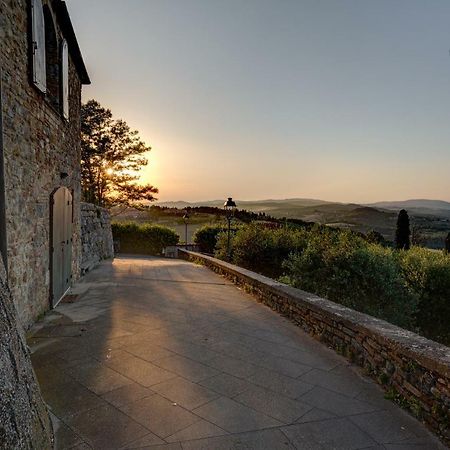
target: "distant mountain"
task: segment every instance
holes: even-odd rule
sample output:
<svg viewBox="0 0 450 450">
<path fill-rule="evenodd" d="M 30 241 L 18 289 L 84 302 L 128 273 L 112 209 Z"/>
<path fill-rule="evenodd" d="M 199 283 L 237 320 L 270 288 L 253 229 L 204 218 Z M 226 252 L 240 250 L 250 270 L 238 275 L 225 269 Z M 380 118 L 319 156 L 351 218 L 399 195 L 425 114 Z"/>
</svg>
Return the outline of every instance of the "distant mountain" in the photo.
<svg viewBox="0 0 450 450">
<path fill-rule="evenodd" d="M 406 209 L 411 208 L 415 209 L 440 210 L 450 210 L 450 202 L 439 200 L 415 199 L 400 201 L 385 201 L 368 204 L 368 206 L 386 209 Z"/>
<path fill-rule="evenodd" d="M 388 217 L 383 217 L 387 212 L 390 217 L 401 209 L 405 209 L 413 216 L 431 217 L 450 219 L 450 202 L 438 200 L 414 199 L 402 201 L 384 201 L 363 205 L 351 203 L 339 203 L 315 199 L 295 198 L 291 199 L 271 199 L 250 201 L 236 200 L 237 208 L 257 212 L 265 212 L 276 217 L 286 217 L 299 218 L 303 220 L 324 223 L 343 222 L 349 215 L 354 222 L 373 222 L 369 219 L 377 218 L 379 223 Z M 160 202 L 157 205 L 183 209 L 187 207 L 203 206 L 222 207 L 225 200 L 210 200 L 212 201 L 189 202 L 184 201 Z"/>
<path fill-rule="evenodd" d="M 300 219 L 307 222 L 314 222 L 335 227 L 346 228 L 365 233 L 371 230 L 375 230 L 381 233 L 389 240 L 394 239 L 398 211 L 405 208 L 410 215 L 412 227 L 419 230 L 425 240 L 425 245 L 434 248 L 442 248 L 445 238 L 450 230 L 450 202 L 435 200 L 416 199 L 401 201 L 385 201 L 369 204 L 339 203 L 313 199 L 293 198 L 291 199 L 272 199 L 249 201 L 235 200 L 238 208 L 254 212 L 263 212 L 274 217 Z M 214 200 L 195 202 L 178 201 L 158 202 L 157 205 L 181 209 L 198 206 L 206 206 L 222 208 L 225 200 Z M 149 220 L 148 213 L 143 211 L 128 210 L 121 213 L 116 219 L 144 221 Z M 173 220 L 169 213 L 168 218 Z"/>
<path fill-rule="evenodd" d="M 412 199 L 413 200 L 383 202 L 379 202 L 368 205 L 368 206 L 391 211 L 398 211 L 405 208 L 410 214 L 424 216 L 432 216 L 437 217 L 450 218 L 450 202 L 438 200 Z"/>
<path fill-rule="evenodd" d="M 315 199 L 292 198 L 294 199 L 269 199 L 252 201 L 252 200 L 235 200 L 238 208 L 243 209 L 256 210 L 261 211 L 274 208 L 275 207 L 280 207 L 281 205 L 295 207 L 302 207 L 327 204 L 335 204 L 332 202 Z M 182 208 L 200 206 L 207 206 L 222 207 L 226 199 L 221 200 L 214 200 L 191 202 L 181 201 L 176 201 L 158 202 L 157 205 L 162 206 L 178 208 Z"/>
</svg>

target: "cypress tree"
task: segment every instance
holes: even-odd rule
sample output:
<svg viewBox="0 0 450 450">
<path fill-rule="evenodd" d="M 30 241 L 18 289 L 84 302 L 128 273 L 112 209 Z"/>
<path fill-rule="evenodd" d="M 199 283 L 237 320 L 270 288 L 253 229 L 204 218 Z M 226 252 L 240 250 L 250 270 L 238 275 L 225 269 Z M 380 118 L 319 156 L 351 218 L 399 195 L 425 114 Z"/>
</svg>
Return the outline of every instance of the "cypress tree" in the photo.
<svg viewBox="0 0 450 450">
<path fill-rule="evenodd" d="M 445 249 L 446 253 L 450 254 L 450 232 L 449 232 L 445 240 Z"/>
<path fill-rule="evenodd" d="M 395 239 L 396 249 L 409 250 L 410 248 L 410 223 L 408 214 L 406 210 L 402 209 L 399 213 L 397 221 L 396 234 Z"/>
</svg>

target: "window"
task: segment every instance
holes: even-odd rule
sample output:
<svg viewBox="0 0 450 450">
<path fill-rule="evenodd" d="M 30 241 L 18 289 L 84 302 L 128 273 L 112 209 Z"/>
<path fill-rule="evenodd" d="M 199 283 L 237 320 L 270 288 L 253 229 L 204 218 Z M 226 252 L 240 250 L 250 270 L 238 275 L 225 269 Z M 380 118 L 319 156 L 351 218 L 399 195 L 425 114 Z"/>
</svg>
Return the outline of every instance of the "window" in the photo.
<svg viewBox="0 0 450 450">
<path fill-rule="evenodd" d="M 46 99 L 56 110 L 60 111 L 65 119 L 69 119 L 69 57 L 68 44 L 66 40 L 62 40 L 57 30 L 52 11 L 49 5 L 43 5 L 42 0 L 31 0 L 32 54 L 32 67 L 33 83 L 42 93 L 46 94 Z"/>
<path fill-rule="evenodd" d="M 46 90 L 48 99 L 53 106 L 57 109 L 59 109 L 60 101 L 60 64 L 58 46 L 58 38 L 54 21 L 50 8 L 47 5 L 43 7 L 45 30 L 45 53 L 46 75 Z"/>
<path fill-rule="evenodd" d="M 68 45 L 65 39 L 62 44 L 61 56 L 61 60 L 62 96 L 62 112 L 65 119 L 69 119 L 69 62 Z"/>
<path fill-rule="evenodd" d="M 42 2 L 41 0 L 31 0 L 32 15 L 32 66 L 33 83 L 43 93 L 47 93 L 46 72 L 46 63 L 45 40 L 45 33 L 44 16 Z"/>
</svg>

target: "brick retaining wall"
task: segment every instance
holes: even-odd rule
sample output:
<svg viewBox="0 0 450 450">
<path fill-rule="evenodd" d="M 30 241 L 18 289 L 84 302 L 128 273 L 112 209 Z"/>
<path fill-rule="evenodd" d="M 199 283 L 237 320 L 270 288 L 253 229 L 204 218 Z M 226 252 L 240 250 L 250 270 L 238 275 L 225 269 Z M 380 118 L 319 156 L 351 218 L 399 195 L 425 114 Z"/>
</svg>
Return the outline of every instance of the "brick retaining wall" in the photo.
<svg viewBox="0 0 450 450">
<path fill-rule="evenodd" d="M 250 271 L 202 254 L 179 249 L 179 257 L 205 266 L 229 279 L 257 298 L 261 302 L 287 317 L 307 332 L 363 368 L 365 372 L 383 386 L 386 391 L 386 397 L 395 401 L 425 423 L 448 444 L 450 444 L 450 348 L 381 320 L 353 310 L 310 293 L 297 289 Z"/>
</svg>

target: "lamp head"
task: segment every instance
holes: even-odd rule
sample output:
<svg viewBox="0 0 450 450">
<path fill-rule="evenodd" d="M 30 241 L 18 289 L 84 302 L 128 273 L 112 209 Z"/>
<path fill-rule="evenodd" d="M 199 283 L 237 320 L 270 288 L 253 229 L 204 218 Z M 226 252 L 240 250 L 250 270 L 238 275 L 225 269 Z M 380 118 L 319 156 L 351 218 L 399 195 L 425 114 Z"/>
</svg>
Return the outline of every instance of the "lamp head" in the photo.
<svg viewBox="0 0 450 450">
<path fill-rule="evenodd" d="M 224 204 L 224 208 L 227 210 L 232 210 L 236 209 L 236 204 L 230 196 L 227 201 Z"/>
</svg>

